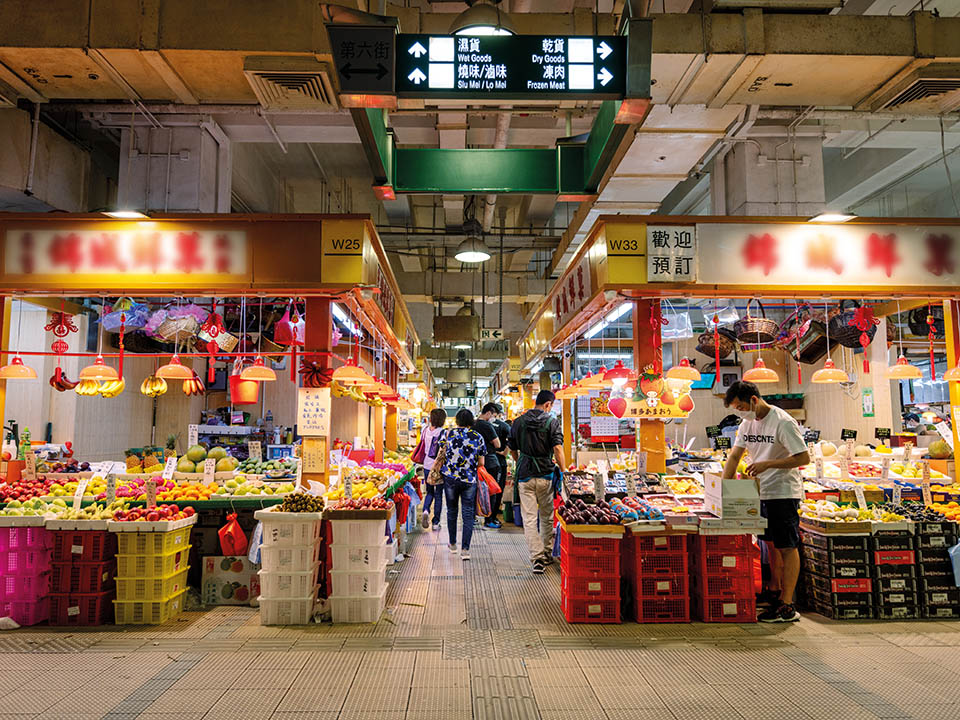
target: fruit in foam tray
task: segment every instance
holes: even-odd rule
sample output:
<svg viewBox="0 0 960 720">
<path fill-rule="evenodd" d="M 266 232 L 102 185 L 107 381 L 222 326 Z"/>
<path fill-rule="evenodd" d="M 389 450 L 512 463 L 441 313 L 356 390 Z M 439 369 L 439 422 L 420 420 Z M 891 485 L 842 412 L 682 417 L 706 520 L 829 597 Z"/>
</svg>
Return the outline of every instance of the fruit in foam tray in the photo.
<svg viewBox="0 0 960 720">
<path fill-rule="evenodd" d="M 854 452 L 854 457 L 871 457 L 873 453 L 869 447 L 865 445 L 856 445 Z"/>
<path fill-rule="evenodd" d="M 821 453 L 823 457 L 827 457 L 835 455 L 837 452 L 837 446 L 831 442 L 826 441 L 822 441 L 820 444 Z"/>
</svg>

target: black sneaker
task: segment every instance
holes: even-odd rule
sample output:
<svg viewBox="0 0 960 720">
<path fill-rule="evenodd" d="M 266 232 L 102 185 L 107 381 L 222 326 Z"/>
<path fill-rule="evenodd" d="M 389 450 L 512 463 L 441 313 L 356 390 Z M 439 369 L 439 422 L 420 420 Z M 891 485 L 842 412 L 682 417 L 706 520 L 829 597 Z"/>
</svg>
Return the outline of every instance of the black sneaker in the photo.
<svg viewBox="0 0 960 720">
<path fill-rule="evenodd" d="M 766 623 L 781 623 L 796 622 L 800 620 L 800 616 L 791 605 L 781 604 L 778 606 L 772 606 L 767 610 L 758 616 L 758 621 Z"/>
<path fill-rule="evenodd" d="M 542 559 L 543 566 L 549 566 L 554 564 L 555 563 L 555 559 L 551 556 L 547 556 Z"/>
<path fill-rule="evenodd" d="M 533 564 L 533 568 L 532 570 L 533 574 L 544 574 L 544 565 L 543 561 L 538 559 Z"/>
<path fill-rule="evenodd" d="M 757 605 L 779 605 L 781 593 L 777 590 L 772 590 L 766 589 L 756 595 L 756 601 Z"/>
</svg>

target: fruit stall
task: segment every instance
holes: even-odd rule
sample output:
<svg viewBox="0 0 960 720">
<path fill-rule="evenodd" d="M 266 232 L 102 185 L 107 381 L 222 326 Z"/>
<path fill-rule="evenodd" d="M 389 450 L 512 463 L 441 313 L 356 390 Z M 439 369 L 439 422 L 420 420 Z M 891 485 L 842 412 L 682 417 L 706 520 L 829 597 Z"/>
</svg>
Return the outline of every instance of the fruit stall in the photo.
<svg viewBox="0 0 960 720">
<path fill-rule="evenodd" d="M 403 531 L 420 498 L 412 464 L 397 439 L 400 414 L 424 407 L 428 395 L 399 390 L 399 377 L 414 372 L 418 339 L 372 222 L 363 216 L 164 216 L 124 222 L 97 215 L 5 215 L 1 222 L 4 289 L 0 405 L 4 410 L 4 455 L 0 473 L 0 521 L 9 576 L 6 611 L 19 624 L 80 625 L 162 623 L 187 607 L 233 604 L 265 607 L 264 623 L 333 615 L 341 620 L 377 610 L 365 584 L 351 574 L 352 547 L 376 547 L 379 572 L 401 554 Z M 368 523 L 362 543 L 340 540 L 346 556 L 327 548 L 335 531 L 314 515 L 324 514 Z"/>
<path fill-rule="evenodd" d="M 762 532 L 755 481 L 746 475 L 750 459 L 745 455 L 733 480 L 719 480 L 739 422 L 722 404 L 725 389 L 736 379 L 757 382 L 765 398 L 791 415 L 802 427 L 812 462 L 801 470 L 806 499 L 800 511 L 806 581 L 799 592 L 803 607 L 835 617 L 951 617 L 960 612 L 960 591 L 946 575 L 947 549 L 956 543 L 960 488 L 955 468 L 960 401 L 959 265 L 930 238 L 957 236 L 956 220 L 926 220 L 921 224 L 853 218 L 847 222 L 820 223 L 805 218 L 651 217 L 601 216 L 532 319 L 521 343 L 520 375 L 533 375 L 532 395 L 548 376 L 561 406 L 565 445 L 564 504 L 558 508 L 564 612 L 571 622 L 665 621 L 753 619 L 753 586 L 760 568 L 754 538 Z M 636 424 L 630 444 L 619 438 L 625 419 Z M 845 548 L 853 571 L 842 567 L 833 549 Z M 619 574 L 631 581 L 622 587 L 611 580 Z"/>
</svg>

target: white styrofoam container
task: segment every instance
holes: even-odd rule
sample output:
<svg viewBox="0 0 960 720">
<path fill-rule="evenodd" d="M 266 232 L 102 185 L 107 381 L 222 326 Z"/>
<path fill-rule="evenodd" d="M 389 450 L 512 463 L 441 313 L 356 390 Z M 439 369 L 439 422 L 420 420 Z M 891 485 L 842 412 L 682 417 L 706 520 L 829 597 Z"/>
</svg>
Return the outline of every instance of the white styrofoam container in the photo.
<svg viewBox="0 0 960 720">
<path fill-rule="evenodd" d="M 311 623 L 317 600 L 318 586 L 315 586 L 310 594 L 304 597 L 296 598 L 271 598 L 261 595 L 258 599 L 260 606 L 261 625 L 303 625 Z"/>
<path fill-rule="evenodd" d="M 376 622 L 384 610 L 386 589 L 380 596 L 359 597 L 330 597 L 332 619 L 333 623 L 369 623 Z"/>
<path fill-rule="evenodd" d="M 368 571 L 385 567 L 386 563 L 386 541 L 384 537 L 382 542 L 376 545 L 331 545 L 330 549 L 332 562 L 331 569 L 349 571 Z"/>
<path fill-rule="evenodd" d="M 196 524 L 198 517 L 195 515 L 177 520 L 145 521 L 121 521 L 107 520 L 107 529 L 111 532 L 157 532 L 161 533 L 175 531 Z"/>
<path fill-rule="evenodd" d="M 343 544 L 350 545 L 378 545 L 386 535 L 386 526 L 385 521 L 380 519 L 364 520 L 332 519 L 330 523 L 331 531 L 331 545 Z"/>
<path fill-rule="evenodd" d="M 279 572 L 260 570 L 259 575 L 262 596 L 275 599 L 282 598 L 301 598 L 310 594 L 311 589 L 317 585 L 317 577 L 319 562 L 316 562 L 311 569 L 305 572 Z"/>
<path fill-rule="evenodd" d="M 382 595 L 386 588 L 385 567 L 377 570 L 360 572 L 354 571 L 339 571 L 334 569 L 329 572 L 330 578 L 329 596 L 334 597 L 359 597 L 378 596 Z"/>
<path fill-rule="evenodd" d="M 289 547 L 281 546 L 261 546 L 261 569 L 270 572 L 307 572 L 319 561 L 320 543 L 310 546 Z"/>
<path fill-rule="evenodd" d="M 297 513 L 275 512 L 260 510 L 255 513 L 255 518 L 263 523 L 262 546 L 302 546 L 313 545 L 320 539 L 322 513 Z"/>
</svg>

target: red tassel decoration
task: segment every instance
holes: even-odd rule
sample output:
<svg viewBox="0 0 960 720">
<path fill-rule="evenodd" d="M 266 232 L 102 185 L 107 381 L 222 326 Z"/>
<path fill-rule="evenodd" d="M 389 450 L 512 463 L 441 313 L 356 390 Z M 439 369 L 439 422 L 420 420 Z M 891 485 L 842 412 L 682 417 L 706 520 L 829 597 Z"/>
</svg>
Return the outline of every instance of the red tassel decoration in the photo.
<svg viewBox="0 0 960 720">
<path fill-rule="evenodd" d="M 928 327 L 928 334 L 930 354 L 931 379 L 935 382 L 937 380 L 936 375 L 934 361 L 934 350 L 935 328 L 935 320 L 931 308 L 928 312 L 926 320 Z"/>
<path fill-rule="evenodd" d="M 713 316 L 714 328 L 715 354 L 715 377 L 719 378 L 720 358 L 718 325 L 719 321 L 719 317 L 715 310 L 715 315 Z"/>
</svg>

